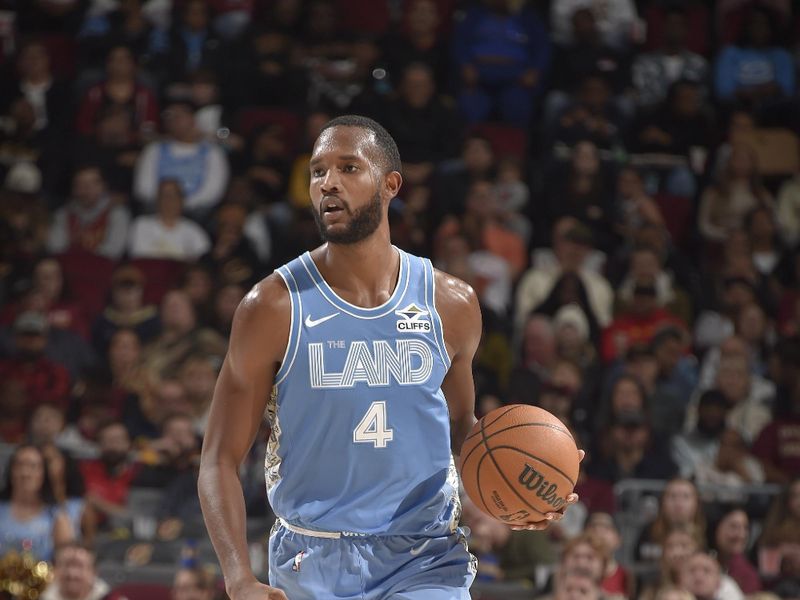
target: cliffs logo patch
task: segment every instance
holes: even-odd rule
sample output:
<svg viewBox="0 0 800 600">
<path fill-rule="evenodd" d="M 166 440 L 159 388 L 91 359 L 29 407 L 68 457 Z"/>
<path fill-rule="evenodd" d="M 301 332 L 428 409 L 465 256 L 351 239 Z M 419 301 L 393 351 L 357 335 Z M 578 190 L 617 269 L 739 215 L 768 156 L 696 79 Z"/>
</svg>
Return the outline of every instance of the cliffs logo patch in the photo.
<svg viewBox="0 0 800 600">
<path fill-rule="evenodd" d="M 397 331 L 402 332 L 418 332 L 427 333 L 432 331 L 429 311 L 423 309 L 413 303 L 403 308 L 394 312 L 399 318 L 397 325 Z"/>
</svg>

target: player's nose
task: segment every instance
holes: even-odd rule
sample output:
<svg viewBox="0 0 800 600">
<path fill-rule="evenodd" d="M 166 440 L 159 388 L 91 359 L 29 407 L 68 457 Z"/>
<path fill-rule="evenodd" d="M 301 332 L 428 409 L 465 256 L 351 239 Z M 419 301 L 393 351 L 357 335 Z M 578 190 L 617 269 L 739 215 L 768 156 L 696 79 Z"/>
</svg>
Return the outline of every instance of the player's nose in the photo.
<svg viewBox="0 0 800 600">
<path fill-rule="evenodd" d="M 320 185 L 320 189 L 323 193 L 323 195 L 337 192 L 340 188 L 340 176 L 336 169 L 328 169 Z"/>
</svg>

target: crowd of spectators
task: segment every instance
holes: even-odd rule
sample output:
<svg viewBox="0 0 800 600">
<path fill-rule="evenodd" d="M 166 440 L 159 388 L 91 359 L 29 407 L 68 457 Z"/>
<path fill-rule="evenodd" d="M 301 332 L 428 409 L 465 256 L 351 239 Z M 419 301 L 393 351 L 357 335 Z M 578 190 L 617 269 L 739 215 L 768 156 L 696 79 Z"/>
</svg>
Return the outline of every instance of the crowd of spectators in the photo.
<svg viewBox="0 0 800 600">
<path fill-rule="evenodd" d="M 485 333 L 474 365 L 478 416 L 507 403 L 536 403 L 563 419 L 587 453 L 577 490 L 582 500 L 546 532 L 512 532 L 463 501 L 472 550 L 480 559 L 479 581 L 513 583 L 541 598 L 701 600 L 800 596 L 800 100 L 796 80 L 800 58 L 800 11 L 788 0 L 0 0 L 0 438 L 6 482 L 0 500 L 0 554 L 24 548 L 56 566 L 49 598 L 98 599 L 110 591 L 95 576 L 91 547 L 126 537 L 171 542 L 203 537 L 196 487 L 198 457 L 209 406 L 236 307 L 253 283 L 320 240 L 308 206 L 308 156 L 321 125 L 340 113 L 362 113 L 382 122 L 397 141 L 403 161 L 404 188 L 389 208 L 393 242 L 472 284 L 482 303 Z M 249 515 L 269 518 L 262 475 L 266 425 L 242 472 Z M 214 590 L 201 571 L 183 568 L 175 577 L 175 596 L 210 598 Z M 624 503 L 619 485 L 631 480 L 661 481 L 649 511 Z M 161 500 L 144 514 L 131 511 L 133 493 L 156 489 Z M 150 555 L 139 547 L 120 559 L 143 565 Z M 631 541 L 631 512 L 640 519 Z"/>
</svg>

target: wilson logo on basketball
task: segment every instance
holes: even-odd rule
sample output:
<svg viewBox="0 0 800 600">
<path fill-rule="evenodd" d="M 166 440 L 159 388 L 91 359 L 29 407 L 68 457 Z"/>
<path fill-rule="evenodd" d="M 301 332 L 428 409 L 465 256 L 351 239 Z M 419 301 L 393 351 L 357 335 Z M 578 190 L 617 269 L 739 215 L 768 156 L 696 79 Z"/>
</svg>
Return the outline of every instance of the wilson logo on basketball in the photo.
<svg viewBox="0 0 800 600">
<path fill-rule="evenodd" d="M 557 510 L 566 504 L 565 498 L 557 496 L 557 486 L 546 480 L 542 474 L 526 463 L 525 467 L 519 476 L 519 482 L 529 490 L 536 492 L 536 496 L 542 499 L 546 503 Z"/>
</svg>

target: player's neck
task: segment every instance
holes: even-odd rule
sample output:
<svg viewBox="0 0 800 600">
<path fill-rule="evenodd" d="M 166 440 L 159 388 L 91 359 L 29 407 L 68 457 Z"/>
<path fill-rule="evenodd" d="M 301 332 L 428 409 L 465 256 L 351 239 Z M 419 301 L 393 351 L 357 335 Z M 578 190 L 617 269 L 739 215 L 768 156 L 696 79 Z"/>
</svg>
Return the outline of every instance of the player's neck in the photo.
<svg viewBox="0 0 800 600">
<path fill-rule="evenodd" d="M 376 233 L 364 241 L 354 244 L 326 244 L 320 248 L 315 261 L 326 282 L 347 301 L 366 308 L 379 306 L 389 299 L 394 291 L 397 282 L 399 270 L 399 255 L 390 242 L 388 231 L 384 232 L 379 229 Z"/>
</svg>

